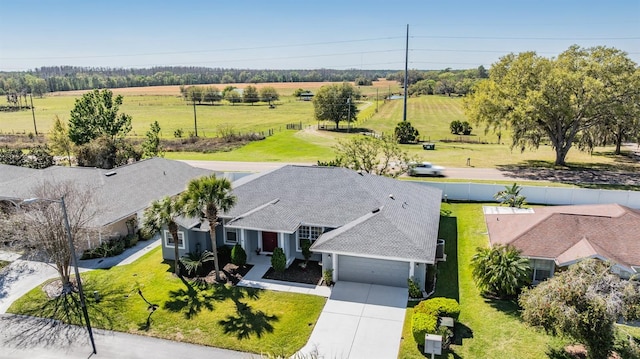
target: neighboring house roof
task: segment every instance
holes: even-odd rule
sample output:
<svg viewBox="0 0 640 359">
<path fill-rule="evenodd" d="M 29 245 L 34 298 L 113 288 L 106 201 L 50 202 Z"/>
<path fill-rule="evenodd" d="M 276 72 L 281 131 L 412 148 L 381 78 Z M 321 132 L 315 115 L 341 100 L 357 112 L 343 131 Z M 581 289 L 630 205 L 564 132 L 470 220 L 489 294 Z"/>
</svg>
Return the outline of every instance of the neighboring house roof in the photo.
<svg viewBox="0 0 640 359">
<path fill-rule="evenodd" d="M 529 257 L 553 259 L 560 266 L 565 266 L 583 258 L 597 258 L 609 260 L 630 269 L 640 266 L 640 211 L 616 204 L 605 204 L 601 205 L 585 205 L 546 207 L 536 207 L 532 213 L 490 214 L 484 211 L 491 244 L 510 244 L 521 250 L 523 256 Z"/>
<path fill-rule="evenodd" d="M 289 165 L 267 173 L 245 178 L 235 182 L 233 192 L 238 198 L 237 204 L 221 216 L 231 220 L 226 226 L 261 230 L 294 233 L 301 224 L 333 229 L 321 236 L 312 246 L 312 251 L 417 261 L 430 263 L 434 261 L 439 223 L 441 192 L 438 188 L 362 173 L 338 167 L 298 166 Z"/>
<path fill-rule="evenodd" d="M 0 197 L 23 199 L 33 197 L 34 191 L 45 182 L 58 183 L 70 181 L 79 187 L 87 187 L 92 189 L 97 213 L 91 224 L 98 226 L 105 226 L 123 219 L 148 207 L 151 201 L 167 196 L 172 196 L 184 191 L 189 180 L 212 173 L 212 171 L 193 167 L 185 163 L 161 158 L 152 158 L 109 170 L 83 167 L 66 167 L 54 166 L 39 170 L 24 171 L 21 167 L 11 166 L 4 166 L 0 168 L 3 174 L 1 178 L 10 178 L 3 172 L 8 171 L 14 174 L 13 178 L 6 181 L 0 182 Z"/>
<path fill-rule="evenodd" d="M 38 170 L 30 168 L 8 165 L 4 164 L 0 164 L 0 184 L 19 178 L 29 175 L 38 171 Z"/>
</svg>

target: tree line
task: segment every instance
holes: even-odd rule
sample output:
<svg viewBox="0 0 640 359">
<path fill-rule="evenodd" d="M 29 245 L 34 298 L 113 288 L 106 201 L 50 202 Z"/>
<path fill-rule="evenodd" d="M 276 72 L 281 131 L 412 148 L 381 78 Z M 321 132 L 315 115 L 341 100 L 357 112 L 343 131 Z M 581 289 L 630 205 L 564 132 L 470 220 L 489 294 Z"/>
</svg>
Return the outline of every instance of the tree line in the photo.
<svg viewBox="0 0 640 359">
<path fill-rule="evenodd" d="M 355 69 L 341 70 L 327 69 L 301 70 L 267 70 L 194 67 L 157 67 L 142 69 L 119 69 L 64 66 L 53 67 L 42 67 L 31 71 L 21 72 L 0 72 L 0 95 L 28 93 L 40 96 L 48 92 L 97 89 L 173 85 L 185 85 L 231 83 L 266 83 L 289 82 L 321 82 L 328 81 L 332 82 L 355 81 L 362 85 L 370 85 L 372 81 L 378 78 L 386 78 L 393 70 L 359 70 Z"/>
</svg>

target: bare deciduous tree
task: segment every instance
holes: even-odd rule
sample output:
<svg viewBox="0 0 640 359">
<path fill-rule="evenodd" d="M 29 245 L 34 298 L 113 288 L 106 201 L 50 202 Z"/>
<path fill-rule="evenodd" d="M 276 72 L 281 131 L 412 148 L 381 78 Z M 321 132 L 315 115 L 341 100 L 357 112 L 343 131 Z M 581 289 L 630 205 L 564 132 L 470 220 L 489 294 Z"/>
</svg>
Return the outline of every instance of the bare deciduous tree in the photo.
<svg viewBox="0 0 640 359">
<path fill-rule="evenodd" d="M 90 222 L 97 212 L 92 204 L 92 197 L 90 188 L 80 188 L 70 182 L 43 182 L 33 190 L 32 194 L 37 200 L 23 203 L 18 207 L 16 212 L 11 216 L 13 235 L 18 235 L 16 242 L 29 258 L 39 259 L 48 263 L 56 269 L 62 283 L 62 294 L 67 294 L 75 291 L 70 279 L 72 258 L 62 208 L 59 201 L 64 196 L 71 234 L 74 240 L 75 250 L 79 251 L 83 249 L 81 243 L 86 243 L 75 239 L 93 235 L 95 230 L 90 227 Z"/>
</svg>

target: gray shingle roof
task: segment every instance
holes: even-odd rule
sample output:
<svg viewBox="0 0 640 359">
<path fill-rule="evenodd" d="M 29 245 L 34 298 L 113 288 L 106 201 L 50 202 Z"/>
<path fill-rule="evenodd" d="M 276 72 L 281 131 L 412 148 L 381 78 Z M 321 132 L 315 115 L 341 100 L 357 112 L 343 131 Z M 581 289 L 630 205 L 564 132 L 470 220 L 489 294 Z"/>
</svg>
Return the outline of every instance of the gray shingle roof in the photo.
<svg viewBox="0 0 640 359">
<path fill-rule="evenodd" d="M 167 196 L 176 195 L 184 190 L 190 179 L 212 173 L 211 171 L 193 167 L 185 163 L 161 158 L 152 158 L 109 170 L 92 168 L 55 166 L 40 170 L 33 170 L 26 172 L 20 167 L 10 166 L 2 166 L 2 171 L 8 170 L 12 173 L 16 174 L 13 179 L 0 183 L 0 197 L 7 197 L 23 199 L 33 197 L 34 189 L 46 181 L 56 183 L 70 181 L 79 186 L 92 188 L 96 207 L 98 212 L 92 223 L 97 226 L 108 225 L 142 210 L 148 206 L 151 201 Z"/>
<path fill-rule="evenodd" d="M 324 167 L 286 166 L 273 171 L 235 182 L 233 192 L 238 198 L 237 205 L 223 215 L 228 218 L 235 218 L 231 225 L 238 227 L 293 233 L 301 223 L 335 229 L 322 235 L 314 244 L 312 249 L 317 252 L 334 252 L 428 262 L 434 262 L 439 221 L 441 190 L 431 187 L 368 174 L 361 174 L 344 168 Z"/>
</svg>

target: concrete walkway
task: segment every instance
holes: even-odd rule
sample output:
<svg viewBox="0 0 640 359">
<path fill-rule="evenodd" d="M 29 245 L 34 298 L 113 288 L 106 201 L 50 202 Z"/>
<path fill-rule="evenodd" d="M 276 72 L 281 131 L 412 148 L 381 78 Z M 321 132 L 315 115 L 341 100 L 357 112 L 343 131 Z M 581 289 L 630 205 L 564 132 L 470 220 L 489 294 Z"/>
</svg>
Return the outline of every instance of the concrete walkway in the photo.
<svg viewBox="0 0 640 359">
<path fill-rule="evenodd" d="M 263 255 L 255 256 L 251 259 L 252 268 L 237 285 L 247 287 L 265 289 L 277 291 L 301 293 L 327 297 L 331 296 L 331 289 L 326 286 L 319 286 L 307 284 L 287 282 L 274 280 L 263 279 L 264 274 L 271 268 L 270 257 Z"/>
<path fill-rule="evenodd" d="M 299 351 L 300 355 L 329 358 L 351 358 L 355 359 L 364 358 L 396 358 L 398 354 L 404 321 L 408 296 L 408 290 L 403 288 L 339 281 L 335 285 L 306 346 Z"/>
</svg>

